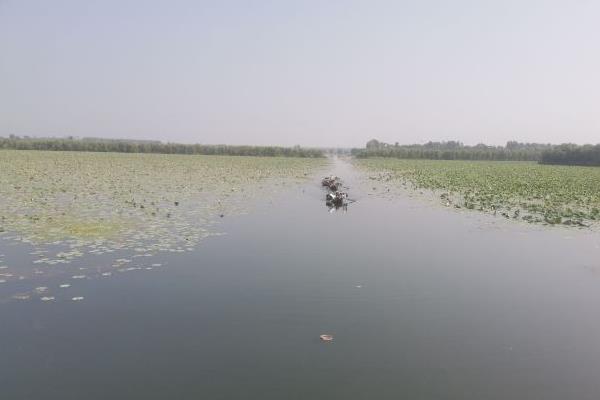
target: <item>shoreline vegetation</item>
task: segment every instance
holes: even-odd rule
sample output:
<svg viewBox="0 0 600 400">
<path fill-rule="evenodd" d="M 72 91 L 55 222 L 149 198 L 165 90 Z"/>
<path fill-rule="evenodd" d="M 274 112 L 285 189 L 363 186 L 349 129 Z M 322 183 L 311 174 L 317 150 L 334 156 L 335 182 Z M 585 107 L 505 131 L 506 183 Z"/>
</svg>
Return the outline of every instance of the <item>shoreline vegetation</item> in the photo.
<svg viewBox="0 0 600 400">
<path fill-rule="evenodd" d="M 600 144 L 592 145 L 563 144 L 559 145 L 534 143 L 520 143 L 516 141 L 510 141 L 504 146 L 490 146 L 483 144 L 468 146 L 458 141 L 438 142 L 430 142 L 423 144 L 404 145 L 384 143 L 374 139 L 367 142 L 365 149 L 352 149 L 352 155 L 358 158 L 371 158 L 375 157 L 386 158 L 410 159 L 449 160 L 512 161 L 533 161 L 544 164 L 591 166 L 600 166 Z"/>
<path fill-rule="evenodd" d="M 0 137 L 0 149 L 9 150 L 32 150 L 57 151 L 138 153 L 165 154 L 212 155 L 243 156 L 278 157 L 321 158 L 325 155 L 322 150 L 313 148 L 269 146 L 223 145 L 164 143 L 159 141 L 118 139 L 86 138 L 41 138 L 21 137 L 12 135 L 8 138 Z"/>
</svg>

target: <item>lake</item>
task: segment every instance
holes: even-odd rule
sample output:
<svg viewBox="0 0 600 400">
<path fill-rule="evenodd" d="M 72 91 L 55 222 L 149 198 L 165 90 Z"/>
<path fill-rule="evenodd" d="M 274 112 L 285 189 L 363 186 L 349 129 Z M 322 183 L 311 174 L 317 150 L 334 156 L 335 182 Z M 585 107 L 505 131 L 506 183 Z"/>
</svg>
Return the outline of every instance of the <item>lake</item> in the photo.
<svg viewBox="0 0 600 400">
<path fill-rule="evenodd" d="M 2 399 L 354 399 L 597 399 L 600 394 L 600 235 L 594 231 L 526 225 L 480 214 L 455 211 L 409 196 L 382 196 L 370 189 L 368 180 L 348 162 L 338 159 L 322 173 L 342 176 L 354 201 L 346 210 L 329 213 L 318 176 L 301 185 L 292 185 L 271 199 L 258 199 L 248 215 L 225 216 L 214 229 L 227 235 L 206 237 L 194 251 L 156 255 L 146 266 L 101 279 L 73 279 L 63 298 L 84 297 L 83 301 L 62 301 L 59 290 L 56 301 L 5 301 L 0 304 L 0 395 Z M 8 265 L 20 265 L 32 248 L 0 240 L 0 251 Z M 86 268 L 113 261 L 113 255 L 79 257 L 71 268 Z M 66 279 L 49 276 L 40 285 L 56 287 Z M 324 343 L 318 335 L 333 334 L 334 342 Z M 15 291 L 6 284 L 0 285 L 0 295 Z"/>
</svg>

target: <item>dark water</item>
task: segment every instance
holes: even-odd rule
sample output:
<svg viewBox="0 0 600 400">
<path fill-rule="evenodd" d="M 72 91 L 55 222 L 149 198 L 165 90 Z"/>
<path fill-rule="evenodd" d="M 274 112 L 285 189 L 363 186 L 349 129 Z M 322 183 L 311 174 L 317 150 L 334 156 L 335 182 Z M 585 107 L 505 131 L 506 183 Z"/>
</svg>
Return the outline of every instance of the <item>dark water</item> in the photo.
<svg viewBox="0 0 600 400">
<path fill-rule="evenodd" d="M 33 301 L 0 303 L 0 399 L 595 399 L 600 398 L 600 235 L 580 231 L 534 228 L 473 214 L 466 215 L 407 198 L 392 201 L 369 194 L 358 185 L 356 172 L 347 164 L 337 161 L 331 172 L 344 177 L 356 202 L 346 212 L 328 213 L 317 181 L 286 193 L 286 201 L 260 205 L 254 214 L 222 220 L 225 236 L 206 239 L 196 252 L 165 257 L 168 268 L 111 279 L 82 281 L 78 289 L 85 293 L 85 301 L 46 303 Z M 321 332 L 335 335 L 333 344 L 319 341 Z"/>
</svg>

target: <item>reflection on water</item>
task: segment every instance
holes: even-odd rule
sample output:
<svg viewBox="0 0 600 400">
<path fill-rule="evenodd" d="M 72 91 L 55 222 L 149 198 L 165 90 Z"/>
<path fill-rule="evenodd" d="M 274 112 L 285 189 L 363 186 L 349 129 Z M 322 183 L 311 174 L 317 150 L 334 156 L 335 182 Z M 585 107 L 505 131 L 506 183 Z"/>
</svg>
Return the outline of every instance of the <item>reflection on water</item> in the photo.
<svg viewBox="0 0 600 400">
<path fill-rule="evenodd" d="M 11 301 L 0 304 L 0 381 L 3 398 L 162 399 L 166 398 L 255 399 L 596 399 L 600 390 L 597 373 L 600 368 L 600 274 L 600 237 L 595 233 L 524 226 L 485 216 L 466 215 L 411 199 L 369 196 L 361 178 L 348 164 L 338 161 L 331 173 L 342 177 L 356 200 L 348 213 L 327 214 L 323 209 L 323 190 L 317 180 L 301 188 L 290 188 L 280 201 L 262 205 L 252 214 L 222 220 L 223 237 L 210 237 L 193 251 L 132 258 L 114 253 L 80 257 L 70 265 L 78 270 L 65 276 L 31 278 L 30 289 L 47 287 L 29 301 Z M 23 247 L 0 243 L 1 265 L 22 266 Z M 334 341 L 325 344 L 319 336 L 332 334 Z M 41 297 L 55 297 L 48 301 L 37 301 Z M 0 295 L 8 290 L 3 282 Z"/>
</svg>

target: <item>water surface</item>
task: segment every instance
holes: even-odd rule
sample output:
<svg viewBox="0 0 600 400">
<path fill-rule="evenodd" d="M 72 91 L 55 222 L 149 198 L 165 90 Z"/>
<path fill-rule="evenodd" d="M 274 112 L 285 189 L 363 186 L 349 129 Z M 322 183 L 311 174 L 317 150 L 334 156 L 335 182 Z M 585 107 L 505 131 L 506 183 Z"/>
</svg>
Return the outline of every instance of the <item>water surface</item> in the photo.
<svg viewBox="0 0 600 400">
<path fill-rule="evenodd" d="M 208 238 L 193 252 L 155 256 L 151 261 L 162 265 L 151 270 L 138 270 L 105 279 L 82 279 L 55 302 L 15 301 L 0 303 L 0 394 L 2 399 L 391 399 L 597 399 L 600 392 L 600 236 L 589 231 L 524 226 L 488 216 L 461 213 L 407 197 L 393 199 L 377 196 L 350 165 L 338 159 L 328 171 L 343 177 L 356 201 L 344 212 L 328 213 L 318 178 L 303 186 L 294 186 L 273 201 L 265 200 L 249 215 L 223 219 L 219 229 L 228 235 Z M 15 263 L 24 248 L 0 242 L 0 255 Z M 335 335 L 334 343 L 323 343 L 317 337 L 324 332 Z M 78 293 L 86 297 L 82 302 L 67 301 Z M 84 257 L 77 263 L 93 262 Z"/>
</svg>

